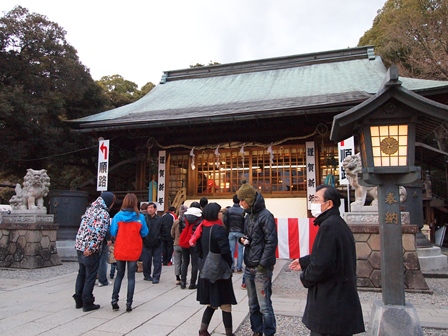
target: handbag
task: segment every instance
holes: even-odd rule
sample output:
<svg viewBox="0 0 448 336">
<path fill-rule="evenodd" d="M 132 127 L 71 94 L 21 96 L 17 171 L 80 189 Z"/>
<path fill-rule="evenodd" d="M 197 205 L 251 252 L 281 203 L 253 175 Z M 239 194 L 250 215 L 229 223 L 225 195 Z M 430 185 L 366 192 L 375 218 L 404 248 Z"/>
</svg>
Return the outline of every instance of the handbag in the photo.
<svg viewBox="0 0 448 336">
<path fill-rule="evenodd" d="M 228 264 L 222 257 L 221 253 L 215 253 L 211 252 L 211 239 L 213 227 L 212 225 L 209 236 L 209 251 L 207 256 L 204 262 L 202 269 L 200 273 L 200 278 L 208 279 L 211 283 L 215 283 L 218 279 L 228 279 L 231 277 L 232 273 Z"/>
</svg>

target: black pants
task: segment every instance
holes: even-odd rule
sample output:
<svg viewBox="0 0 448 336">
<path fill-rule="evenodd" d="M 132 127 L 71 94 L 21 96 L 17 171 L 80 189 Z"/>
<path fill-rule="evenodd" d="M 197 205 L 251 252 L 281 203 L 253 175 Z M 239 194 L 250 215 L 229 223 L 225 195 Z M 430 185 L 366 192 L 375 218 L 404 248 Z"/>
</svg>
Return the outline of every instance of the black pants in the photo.
<svg viewBox="0 0 448 336">
<path fill-rule="evenodd" d="M 182 257 L 181 276 L 181 280 L 182 282 L 186 282 L 187 278 L 188 267 L 191 259 L 192 268 L 191 266 L 191 274 L 190 285 L 192 284 L 196 284 L 198 274 L 199 264 L 199 258 L 197 253 L 195 249 L 193 248 L 182 248 Z"/>
<path fill-rule="evenodd" d="M 353 336 L 351 335 L 338 335 L 326 334 L 322 334 L 315 332 L 311 331 L 310 336 Z"/>
<path fill-rule="evenodd" d="M 163 265 L 167 265 L 171 260 L 173 253 L 173 240 L 164 240 L 162 241 L 163 245 L 163 249 L 162 254 L 163 252 Z"/>
</svg>

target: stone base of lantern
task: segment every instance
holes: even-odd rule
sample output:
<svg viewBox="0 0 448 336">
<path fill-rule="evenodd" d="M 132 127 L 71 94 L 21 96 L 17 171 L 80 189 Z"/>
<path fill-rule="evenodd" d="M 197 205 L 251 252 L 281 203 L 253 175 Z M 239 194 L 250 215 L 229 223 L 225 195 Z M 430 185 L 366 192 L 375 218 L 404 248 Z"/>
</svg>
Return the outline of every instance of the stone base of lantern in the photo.
<svg viewBox="0 0 448 336">
<path fill-rule="evenodd" d="M 370 331 L 369 335 L 376 336 L 384 335 L 405 336 L 410 335 L 419 336 L 423 336 L 423 332 L 418 318 L 416 310 L 411 303 L 406 303 L 405 306 L 391 305 L 386 305 L 380 300 L 375 300 L 372 307 L 371 316 L 369 327 Z"/>
<path fill-rule="evenodd" d="M 344 214 L 344 218 L 352 231 L 356 242 L 357 264 L 357 283 L 358 289 L 376 289 L 381 290 L 381 257 L 378 212 L 351 212 Z M 409 213 L 403 212 L 401 218 L 402 226 L 403 264 L 405 291 L 414 292 L 431 292 L 422 273 L 417 252 L 416 243 L 416 235 L 419 230 L 417 226 L 409 224 Z"/>
</svg>

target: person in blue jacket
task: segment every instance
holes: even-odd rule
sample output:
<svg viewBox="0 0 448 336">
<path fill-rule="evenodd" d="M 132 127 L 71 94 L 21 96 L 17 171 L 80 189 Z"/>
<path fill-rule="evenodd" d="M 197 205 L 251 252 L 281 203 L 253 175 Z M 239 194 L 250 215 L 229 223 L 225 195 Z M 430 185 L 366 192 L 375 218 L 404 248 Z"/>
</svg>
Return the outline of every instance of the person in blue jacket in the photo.
<svg viewBox="0 0 448 336">
<path fill-rule="evenodd" d="M 149 231 L 143 214 L 140 214 L 138 207 L 138 200 L 135 194 L 129 192 L 124 198 L 121 209 L 113 218 L 110 231 L 111 235 L 115 241 L 114 250 L 114 254 L 117 265 L 117 277 L 114 283 L 111 303 L 113 310 L 119 310 L 118 301 L 122 280 L 124 276 L 126 265 L 128 270 L 128 282 L 126 308 L 126 312 L 131 312 L 135 285 L 135 273 L 137 269 L 137 262 L 142 252 L 143 245 L 142 238 L 147 236 Z"/>
</svg>

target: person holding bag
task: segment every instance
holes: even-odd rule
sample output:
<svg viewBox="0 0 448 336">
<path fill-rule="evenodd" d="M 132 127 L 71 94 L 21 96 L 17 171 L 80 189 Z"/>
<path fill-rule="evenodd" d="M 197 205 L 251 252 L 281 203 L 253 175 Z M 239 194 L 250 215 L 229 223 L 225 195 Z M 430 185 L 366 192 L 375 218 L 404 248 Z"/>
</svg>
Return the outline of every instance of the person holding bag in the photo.
<svg viewBox="0 0 448 336">
<path fill-rule="evenodd" d="M 223 226 L 221 208 L 219 204 L 215 203 L 209 203 L 204 208 L 202 213 L 203 217 L 201 237 L 197 242 L 196 248 L 200 257 L 206 262 L 209 252 L 220 254 L 228 266 L 228 272 L 223 272 L 223 279 L 213 279 L 213 282 L 201 274 L 208 274 L 208 270 L 204 269 L 209 264 L 204 261 L 198 284 L 197 299 L 200 303 L 208 305 L 203 314 L 199 332 L 199 336 L 209 336 L 208 327 L 215 310 L 221 308 L 223 322 L 227 336 L 234 336 L 233 332 L 231 306 L 237 303 L 234 293 L 232 281 L 232 274 L 229 269 L 232 263 L 232 258 L 227 234 Z"/>
<path fill-rule="evenodd" d="M 110 232 L 115 241 L 114 254 L 117 265 L 117 277 L 114 283 L 111 304 L 114 311 L 119 310 L 118 302 L 121 285 L 125 272 L 126 265 L 127 265 L 128 277 L 127 292 L 126 309 L 127 313 L 132 311 L 132 307 L 135 284 L 135 273 L 137 269 L 137 261 L 141 254 L 143 245 L 142 238 L 146 237 L 148 233 L 148 229 L 144 215 L 140 214 L 138 207 L 138 200 L 135 194 L 129 192 L 124 198 L 121 209 L 114 217 L 112 221 Z"/>
</svg>

